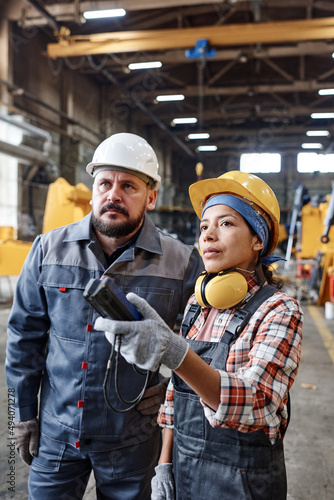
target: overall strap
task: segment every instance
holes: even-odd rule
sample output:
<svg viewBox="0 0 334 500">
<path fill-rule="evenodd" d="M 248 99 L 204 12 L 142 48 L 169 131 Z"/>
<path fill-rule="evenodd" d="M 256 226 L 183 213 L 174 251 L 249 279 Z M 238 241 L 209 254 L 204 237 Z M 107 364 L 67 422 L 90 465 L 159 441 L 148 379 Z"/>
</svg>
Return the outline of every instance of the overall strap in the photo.
<svg viewBox="0 0 334 500">
<path fill-rule="evenodd" d="M 238 338 L 249 321 L 251 317 L 261 304 L 277 291 L 279 290 L 272 285 L 264 285 L 261 289 L 257 291 L 254 295 L 246 304 L 242 309 L 237 309 L 234 314 L 230 322 L 225 331 L 221 341 L 231 346 L 234 341 Z"/>
<path fill-rule="evenodd" d="M 185 338 L 187 334 L 193 325 L 201 311 L 201 307 L 197 302 L 196 304 L 192 304 L 187 312 L 182 324 L 182 337 Z"/>
<path fill-rule="evenodd" d="M 222 337 L 221 342 L 228 344 L 228 348 L 230 349 L 232 345 L 242 332 L 250 318 L 262 303 L 276 292 L 279 290 L 273 285 L 265 285 L 259 290 L 253 296 L 244 307 L 245 308 L 236 311 Z M 288 415 L 286 428 L 280 433 L 283 440 L 283 438 L 290 422 L 291 412 L 291 403 L 290 394 L 288 391 L 287 411 Z"/>
</svg>

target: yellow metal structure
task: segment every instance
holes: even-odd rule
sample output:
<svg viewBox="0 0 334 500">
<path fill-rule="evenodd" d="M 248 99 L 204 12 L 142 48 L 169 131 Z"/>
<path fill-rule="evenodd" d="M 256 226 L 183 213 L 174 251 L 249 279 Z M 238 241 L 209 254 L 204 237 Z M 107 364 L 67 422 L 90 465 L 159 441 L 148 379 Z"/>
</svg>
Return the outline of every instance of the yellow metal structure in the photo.
<svg viewBox="0 0 334 500">
<path fill-rule="evenodd" d="M 324 222 L 328 208 L 329 202 L 331 197 L 329 194 L 326 198 L 326 202 L 320 203 L 318 207 L 313 206 L 309 203 L 303 206 L 301 210 L 301 235 L 296 254 L 296 259 L 309 259 L 316 258 L 319 251 L 327 252 L 330 251 L 334 251 L 334 226 L 331 226 L 328 234 L 329 242 L 325 244 L 321 242 L 321 236 L 323 235 L 324 227 Z"/>
<path fill-rule="evenodd" d="M 321 264 L 322 272 L 322 276 L 318 298 L 317 305 L 321 306 L 325 305 L 326 301 L 334 302 L 334 297 L 332 294 L 332 282 L 334 278 L 334 250 L 332 249 L 323 254 Z"/>
<path fill-rule="evenodd" d="M 305 278 L 309 284 L 310 296 L 311 300 L 316 300 L 317 305 L 322 306 L 328 301 L 334 302 L 334 225 L 328 224 L 326 229 L 326 217 L 328 212 L 332 213 L 331 200 L 334 190 L 331 195 L 326 195 L 326 201 L 322 202 L 317 206 L 314 206 L 310 203 L 305 204 L 301 209 L 301 229 L 297 238 L 297 242 L 294 255 L 297 261 L 297 273 L 296 278 Z M 328 229 L 326 236 L 324 241 L 324 235 Z"/>
<path fill-rule="evenodd" d="M 71 57 L 111 53 L 119 53 L 179 49 L 193 47 L 198 39 L 207 39 L 211 45 L 216 47 L 223 46 L 245 45 L 304 41 L 305 40 L 320 40 L 333 39 L 334 23 L 334 17 L 308 19 L 260 23 L 253 23 L 219 26 L 207 26 L 177 29 L 155 30 L 146 30 L 115 32 L 70 36 L 61 38 L 58 43 L 48 44 L 47 50 L 48 56 L 54 59 L 61 57 Z"/>
<path fill-rule="evenodd" d="M 0 275 L 15 276 L 20 273 L 23 263 L 31 247 L 31 243 L 16 240 L 14 228 L 9 226 L 0 227 Z"/>
<path fill-rule="evenodd" d="M 90 212 L 91 191 L 85 185 L 81 183 L 75 186 L 70 185 L 64 178 L 58 178 L 55 182 L 50 184 L 47 197 L 44 216 L 43 227 L 43 234 L 52 229 L 80 220 Z M 16 240 L 14 228 L 4 226 L 0 228 L 0 276 L 15 276 L 19 274 L 31 247 L 33 243 Z"/>
<path fill-rule="evenodd" d="M 70 185 L 64 178 L 58 178 L 55 182 L 50 184 L 47 197 L 44 215 L 43 228 L 43 234 L 54 228 L 81 220 L 86 215 L 90 212 L 90 208 L 91 192 L 84 184 L 80 183 L 75 186 Z"/>
<path fill-rule="evenodd" d="M 285 225 L 284 224 L 280 224 L 279 227 L 279 232 L 278 245 L 283 242 L 288 240 L 288 233 Z"/>
</svg>

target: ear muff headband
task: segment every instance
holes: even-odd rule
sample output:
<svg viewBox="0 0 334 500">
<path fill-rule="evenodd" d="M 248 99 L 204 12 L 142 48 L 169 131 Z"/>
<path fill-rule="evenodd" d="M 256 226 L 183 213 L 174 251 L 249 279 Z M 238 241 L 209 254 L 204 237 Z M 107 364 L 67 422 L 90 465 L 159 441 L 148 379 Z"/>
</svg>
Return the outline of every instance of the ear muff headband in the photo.
<svg viewBox="0 0 334 500">
<path fill-rule="evenodd" d="M 214 273 L 205 273 L 200 283 L 200 292 L 203 304 L 207 307 L 208 307 L 211 305 L 207 302 L 205 293 L 206 287 L 209 281 L 215 277 L 217 275 Z"/>
<path fill-rule="evenodd" d="M 195 296 L 199 304 L 203 307 L 214 307 L 218 309 L 227 309 L 236 305 L 244 299 L 248 290 L 247 281 L 243 275 L 231 269 L 220 273 L 202 273 L 197 280 L 195 286 Z"/>
</svg>

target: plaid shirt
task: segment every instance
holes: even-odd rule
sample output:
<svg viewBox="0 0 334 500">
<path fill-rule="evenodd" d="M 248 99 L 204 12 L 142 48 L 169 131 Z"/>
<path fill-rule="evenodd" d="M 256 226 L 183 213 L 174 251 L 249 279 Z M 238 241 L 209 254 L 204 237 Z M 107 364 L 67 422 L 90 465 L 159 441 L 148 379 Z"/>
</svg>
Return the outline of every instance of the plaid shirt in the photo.
<svg viewBox="0 0 334 500">
<path fill-rule="evenodd" d="M 230 350 L 226 364 L 226 371 L 219 370 L 221 380 L 220 403 L 216 413 L 201 400 L 206 418 L 213 427 L 219 426 L 237 429 L 242 432 L 251 432 L 262 428 L 273 444 L 287 425 L 287 394 L 295 379 L 300 362 L 303 314 L 299 303 L 283 292 L 278 291 L 261 305 L 253 315 L 245 328 Z M 173 386 L 170 381 L 167 391 L 165 402 L 160 409 L 158 421 L 160 426 L 172 428 L 174 419 L 174 395 Z M 219 342 L 236 309 L 233 308 L 219 311 L 215 319 L 211 334 L 211 342 Z M 187 338 L 195 340 L 202 328 L 211 308 L 202 308 L 201 313 L 188 333 Z M 245 304 L 259 288 L 254 279 L 248 279 L 248 292 L 243 302 Z M 193 295 L 189 300 L 185 313 L 191 304 L 197 303 Z"/>
</svg>

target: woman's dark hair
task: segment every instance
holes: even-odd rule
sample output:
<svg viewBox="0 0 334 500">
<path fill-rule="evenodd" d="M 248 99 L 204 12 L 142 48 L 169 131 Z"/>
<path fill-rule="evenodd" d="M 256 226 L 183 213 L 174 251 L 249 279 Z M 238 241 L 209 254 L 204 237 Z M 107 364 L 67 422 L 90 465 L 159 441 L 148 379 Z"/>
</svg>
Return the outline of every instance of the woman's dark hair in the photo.
<svg viewBox="0 0 334 500">
<path fill-rule="evenodd" d="M 270 269 L 270 266 L 264 265 L 262 265 L 263 269 L 264 275 L 268 284 L 272 285 L 279 289 L 280 289 L 284 286 L 284 282 L 280 277 L 276 276 L 274 276 L 274 272 Z M 244 219 L 248 226 L 250 231 L 253 236 L 257 235 L 256 231 L 253 228 L 248 222 Z"/>
<path fill-rule="evenodd" d="M 270 266 L 263 265 L 263 269 L 266 280 L 268 283 L 280 289 L 284 286 L 284 281 L 278 276 L 274 276 L 274 275 L 273 271 L 268 267 Z"/>
</svg>

